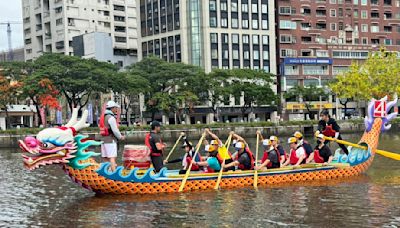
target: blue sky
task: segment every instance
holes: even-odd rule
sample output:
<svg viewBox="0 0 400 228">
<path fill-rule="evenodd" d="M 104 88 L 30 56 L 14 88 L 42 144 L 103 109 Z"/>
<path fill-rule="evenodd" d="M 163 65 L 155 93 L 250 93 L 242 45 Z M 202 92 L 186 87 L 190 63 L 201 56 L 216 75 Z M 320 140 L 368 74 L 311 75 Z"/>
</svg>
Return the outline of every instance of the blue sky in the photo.
<svg viewBox="0 0 400 228">
<path fill-rule="evenodd" d="M 14 21 L 18 21 L 22 22 L 22 11 L 21 4 L 22 0 L 0 0 L 0 22 Z M 12 44 L 13 48 L 23 47 L 23 28 L 22 24 L 12 24 Z M 8 49 L 7 32 L 7 25 L 0 25 L 0 52 Z"/>
</svg>

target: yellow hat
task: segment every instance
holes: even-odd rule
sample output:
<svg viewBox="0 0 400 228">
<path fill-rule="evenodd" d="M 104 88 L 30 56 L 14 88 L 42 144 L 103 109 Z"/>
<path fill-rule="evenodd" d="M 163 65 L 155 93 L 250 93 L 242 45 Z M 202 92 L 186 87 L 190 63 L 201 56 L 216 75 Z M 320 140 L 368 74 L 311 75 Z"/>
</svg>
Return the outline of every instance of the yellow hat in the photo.
<svg viewBox="0 0 400 228">
<path fill-rule="evenodd" d="M 298 138 L 298 139 L 303 137 L 303 134 L 301 133 L 302 132 L 296 131 L 293 136 L 297 138 Z"/>
<path fill-rule="evenodd" d="M 235 145 L 235 149 L 238 150 L 245 148 L 245 144 L 242 142 L 237 142 Z"/>
<path fill-rule="evenodd" d="M 213 145 L 219 145 L 219 144 L 218 140 L 211 140 L 210 144 Z"/>
<path fill-rule="evenodd" d="M 289 137 L 291 138 L 288 138 L 288 142 L 289 144 L 293 143 L 297 143 L 297 138 L 293 137 Z"/>
<path fill-rule="evenodd" d="M 210 145 L 206 145 L 205 147 L 205 151 L 207 152 L 211 152 L 215 151 L 215 148 L 214 147 Z"/>
<path fill-rule="evenodd" d="M 278 137 L 274 136 L 270 136 L 269 140 L 272 141 L 278 141 Z"/>
</svg>

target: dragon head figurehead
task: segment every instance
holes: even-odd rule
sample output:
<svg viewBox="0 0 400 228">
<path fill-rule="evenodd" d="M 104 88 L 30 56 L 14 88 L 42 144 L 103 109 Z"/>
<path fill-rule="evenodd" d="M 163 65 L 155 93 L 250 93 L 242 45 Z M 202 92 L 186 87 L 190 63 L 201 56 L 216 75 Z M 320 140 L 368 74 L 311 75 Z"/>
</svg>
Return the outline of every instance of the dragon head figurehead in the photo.
<svg viewBox="0 0 400 228">
<path fill-rule="evenodd" d="M 81 141 L 84 137 L 81 135 L 76 135 L 80 130 L 89 126 L 86 122 L 88 116 L 88 112 L 86 109 L 83 113 L 82 118 L 78 121 L 77 117 L 78 115 L 78 109 L 74 109 L 70 121 L 65 125 L 61 127 L 44 129 L 38 133 L 36 137 L 28 136 L 23 140 L 19 140 L 19 145 L 23 152 L 24 152 L 23 157 L 24 164 L 27 169 L 32 170 L 41 166 L 58 163 L 69 163 L 78 157 L 79 153 L 83 153 L 83 149 L 85 149 L 92 143 L 86 143 Z M 92 156 L 94 154 L 90 152 Z"/>
</svg>

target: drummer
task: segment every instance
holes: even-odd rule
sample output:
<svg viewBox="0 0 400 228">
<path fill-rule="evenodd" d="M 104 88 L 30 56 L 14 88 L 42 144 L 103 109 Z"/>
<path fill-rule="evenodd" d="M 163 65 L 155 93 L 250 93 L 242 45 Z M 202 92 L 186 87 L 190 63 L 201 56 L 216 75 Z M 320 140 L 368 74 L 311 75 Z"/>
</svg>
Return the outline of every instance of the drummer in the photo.
<svg viewBox="0 0 400 228">
<path fill-rule="evenodd" d="M 185 151 L 185 155 L 182 157 L 169 161 L 165 160 L 163 164 L 172 163 L 182 162 L 183 169 L 179 171 L 179 174 L 184 174 L 188 168 L 195 154 L 194 147 L 193 149 L 193 144 L 188 140 L 186 136 L 184 136 L 184 143 L 182 146 L 182 147 Z M 200 169 L 200 167 L 194 163 L 193 165 L 192 163 L 191 171 L 199 171 Z M 196 156 L 195 161 L 196 162 L 200 162 L 201 160 L 201 156 L 199 152 Z"/>
</svg>

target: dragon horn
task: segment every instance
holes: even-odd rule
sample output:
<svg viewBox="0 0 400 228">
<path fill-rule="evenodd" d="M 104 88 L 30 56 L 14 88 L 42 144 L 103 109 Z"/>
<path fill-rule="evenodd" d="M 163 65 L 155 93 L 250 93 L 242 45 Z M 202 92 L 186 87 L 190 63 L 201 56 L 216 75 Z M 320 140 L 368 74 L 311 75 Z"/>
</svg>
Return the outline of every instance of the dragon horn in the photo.
<svg viewBox="0 0 400 228">
<path fill-rule="evenodd" d="M 70 127 L 74 126 L 77 122 L 78 110 L 77 108 L 74 108 L 72 112 L 72 114 L 71 118 L 67 124 L 66 123 L 65 127 Z"/>
<path fill-rule="evenodd" d="M 91 125 L 86 123 L 88 116 L 88 110 L 85 110 L 83 113 L 83 114 L 81 118 L 77 123 L 72 126 L 77 132 L 84 128 L 88 127 Z"/>
</svg>

